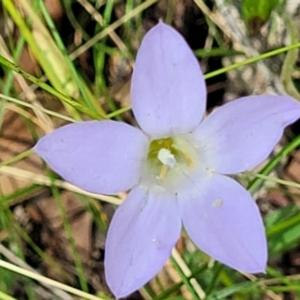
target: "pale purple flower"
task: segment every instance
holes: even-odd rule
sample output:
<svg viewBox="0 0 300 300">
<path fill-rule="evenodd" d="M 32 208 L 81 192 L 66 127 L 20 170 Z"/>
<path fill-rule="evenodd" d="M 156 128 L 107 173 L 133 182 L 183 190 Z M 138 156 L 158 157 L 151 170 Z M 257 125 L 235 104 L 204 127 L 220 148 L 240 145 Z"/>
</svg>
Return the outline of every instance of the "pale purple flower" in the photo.
<svg viewBox="0 0 300 300">
<path fill-rule="evenodd" d="M 92 121 L 72 124 L 60 128 L 42 138 L 34 149 L 55 171 L 68 181 L 90 192 L 109 194 L 130 190 L 127 198 L 114 215 L 107 236 L 105 256 L 105 271 L 108 284 L 115 296 L 119 298 L 126 296 L 144 285 L 163 267 L 180 235 L 182 224 L 194 243 L 203 251 L 215 259 L 235 269 L 251 273 L 264 272 L 267 258 L 267 249 L 264 228 L 258 208 L 248 192 L 238 183 L 226 175 L 236 174 L 255 167 L 267 157 L 282 135 L 284 127 L 298 119 L 300 115 L 300 106 L 294 99 L 284 96 L 251 96 L 241 98 L 219 108 L 203 120 L 206 102 L 206 91 L 204 79 L 197 60 L 181 36 L 169 26 L 160 23 L 147 33 L 138 52 L 132 79 L 131 92 L 132 110 L 141 129 L 116 121 Z"/>
</svg>

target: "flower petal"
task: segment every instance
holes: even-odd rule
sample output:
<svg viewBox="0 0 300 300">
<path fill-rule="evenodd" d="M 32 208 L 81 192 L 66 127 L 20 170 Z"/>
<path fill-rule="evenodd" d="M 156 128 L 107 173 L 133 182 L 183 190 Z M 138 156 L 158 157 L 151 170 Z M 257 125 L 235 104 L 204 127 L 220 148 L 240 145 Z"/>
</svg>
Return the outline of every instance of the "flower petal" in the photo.
<svg viewBox="0 0 300 300">
<path fill-rule="evenodd" d="M 139 49 L 137 56 L 131 84 L 131 97 L 133 112 L 139 124 L 143 130 L 154 137 L 161 137 L 188 132 L 196 127 L 200 122 L 204 112 L 206 103 L 206 88 L 202 73 L 199 64 L 194 55 L 180 34 L 170 27 L 161 22 L 146 34 Z"/>
<path fill-rule="evenodd" d="M 285 96 L 281 96 L 264 95 L 262 96 L 254 96 L 244 97 L 226 104 L 219 108 L 206 118 L 194 132 L 199 148 L 200 155 L 207 166 L 221 173 L 230 174 L 239 173 L 254 167 L 267 158 L 267 157 L 280 139 L 286 126 L 296 121 L 300 115 L 300 104 L 293 99 Z"/>
<path fill-rule="evenodd" d="M 148 140 L 144 134 L 139 130 L 124 123 L 112 121 L 90 121 L 86 122 L 70 124 L 55 130 L 51 133 L 43 137 L 34 148 L 34 151 L 44 159 L 49 164 L 51 168 L 66 180 L 75 185 L 85 190 L 96 193 L 114 194 L 132 188 L 138 181 L 140 177 L 142 165 L 147 154 Z"/>
<path fill-rule="evenodd" d="M 228 177 L 218 174 L 208 179 L 198 177 L 198 181 L 191 181 L 191 186 L 186 186 L 186 190 L 179 193 L 178 198 L 184 226 L 187 232 L 196 245 L 203 251 L 215 259 L 235 269 L 246 272 L 253 273 L 264 272 L 266 267 L 267 253 L 266 239 L 262 220 L 258 208 L 248 192 L 236 182 Z"/>
<path fill-rule="evenodd" d="M 145 284 L 161 269 L 170 255 L 172 249 L 180 235 L 181 223 L 176 200 L 173 196 L 157 191 L 147 191 L 149 190 L 138 186 L 132 190 L 125 201 L 118 209 L 114 216 L 109 229 L 106 243 L 105 258 L 105 271 L 107 282 L 112 291 L 117 298 L 125 297 Z"/>
</svg>

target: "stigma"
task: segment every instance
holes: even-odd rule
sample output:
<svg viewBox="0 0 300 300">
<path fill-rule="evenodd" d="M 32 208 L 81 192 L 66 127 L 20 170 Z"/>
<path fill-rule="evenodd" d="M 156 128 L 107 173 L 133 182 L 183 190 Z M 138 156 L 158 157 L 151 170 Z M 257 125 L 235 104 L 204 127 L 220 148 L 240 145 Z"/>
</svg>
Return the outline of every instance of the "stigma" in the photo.
<svg viewBox="0 0 300 300">
<path fill-rule="evenodd" d="M 174 154 L 172 154 L 170 150 L 165 148 L 161 148 L 158 152 L 158 156 L 157 157 L 160 162 L 164 165 L 165 165 L 170 168 L 173 168 L 175 166 L 176 162 L 176 160 Z"/>
</svg>

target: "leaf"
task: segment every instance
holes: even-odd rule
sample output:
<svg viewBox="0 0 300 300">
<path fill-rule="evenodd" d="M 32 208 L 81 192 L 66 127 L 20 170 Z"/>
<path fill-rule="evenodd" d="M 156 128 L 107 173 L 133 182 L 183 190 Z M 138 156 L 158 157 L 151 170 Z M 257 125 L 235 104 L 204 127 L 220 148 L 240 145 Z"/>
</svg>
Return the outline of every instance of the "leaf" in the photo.
<svg viewBox="0 0 300 300">
<path fill-rule="evenodd" d="M 243 17 L 245 21 L 249 28 L 250 33 L 253 34 L 257 32 L 260 28 L 269 18 L 271 13 L 276 7 L 279 4 L 280 0 L 244 0 L 242 4 L 242 11 Z"/>
<path fill-rule="evenodd" d="M 294 204 L 282 208 L 272 213 L 265 218 L 265 223 L 267 231 L 268 240 L 269 246 L 269 252 L 270 256 L 279 254 L 286 251 L 291 249 L 299 244 L 300 238 L 300 211 L 298 207 Z"/>
</svg>

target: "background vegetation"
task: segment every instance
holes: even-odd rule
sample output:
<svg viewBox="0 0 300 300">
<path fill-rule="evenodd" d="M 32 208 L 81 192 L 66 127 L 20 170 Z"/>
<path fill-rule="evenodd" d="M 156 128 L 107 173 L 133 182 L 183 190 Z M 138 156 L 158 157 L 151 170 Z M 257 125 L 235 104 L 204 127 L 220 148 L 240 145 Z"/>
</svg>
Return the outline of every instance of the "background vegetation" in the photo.
<svg viewBox="0 0 300 300">
<path fill-rule="evenodd" d="M 117 205 L 124 199 L 125 193 L 111 197 L 86 193 L 58 178 L 31 150 L 36 141 L 46 133 L 66 123 L 90 119 L 100 120 L 110 118 L 134 124 L 130 108 L 129 90 L 131 74 L 137 49 L 144 34 L 161 19 L 181 32 L 194 51 L 206 76 L 208 91 L 208 112 L 218 105 L 243 95 L 269 93 L 288 94 L 299 100 L 299 64 L 300 0 L 246 0 L 240 1 L 218 0 L 70 0 L 0 0 L 0 269 L 0 299 L 112 299 L 104 278 L 103 261 L 106 230 Z M 269 244 L 269 264 L 266 274 L 258 276 L 239 273 L 212 260 L 194 246 L 184 232 L 165 267 L 149 284 L 127 299 L 275 299 L 300 299 L 300 226 L 299 193 L 300 181 L 299 122 L 288 128 L 280 144 L 266 163 L 255 170 L 237 177 L 252 193 L 263 213 Z"/>
</svg>

